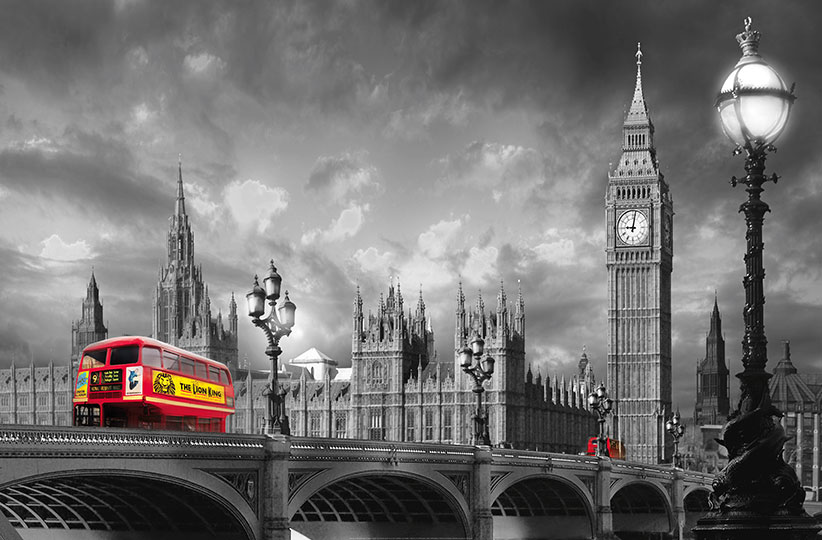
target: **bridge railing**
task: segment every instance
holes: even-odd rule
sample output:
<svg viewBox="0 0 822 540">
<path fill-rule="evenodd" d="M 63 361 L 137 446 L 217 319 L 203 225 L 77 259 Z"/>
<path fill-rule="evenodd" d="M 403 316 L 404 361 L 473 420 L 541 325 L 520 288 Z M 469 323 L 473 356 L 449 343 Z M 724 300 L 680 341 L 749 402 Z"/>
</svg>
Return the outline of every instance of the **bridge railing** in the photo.
<svg viewBox="0 0 822 540">
<path fill-rule="evenodd" d="M 494 464 L 505 464 L 517 466 L 537 466 L 549 469 L 556 468 L 582 470 L 596 470 L 598 466 L 596 457 L 557 453 L 550 453 L 535 451 L 504 449 L 493 449 L 492 453 Z"/>
<path fill-rule="evenodd" d="M 473 462 L 476 448 L 472 446 L 446 444 L 379 441 L 350 439 L 308 438 L 295 437 L 291 439 L 291 460 L 308 460 L 327 461 L 331 460 L 404 462 L 408 461 L 469 464 Z"/>
<path fill-rule="evenodd" d="M 28 457 L 70 455 L 113 455 L 119 457 L 136 457 L 150 455 L 161 455 L 185 457 L 214 457 L 219 455 L 240 458 L 263 459 L 265 436 L 212 433 L 193 433 L 162 431 L 153 431 L 113 428 L 96 428 L 2 425 L 0 429 L 0 456 Z"/>
</svg>

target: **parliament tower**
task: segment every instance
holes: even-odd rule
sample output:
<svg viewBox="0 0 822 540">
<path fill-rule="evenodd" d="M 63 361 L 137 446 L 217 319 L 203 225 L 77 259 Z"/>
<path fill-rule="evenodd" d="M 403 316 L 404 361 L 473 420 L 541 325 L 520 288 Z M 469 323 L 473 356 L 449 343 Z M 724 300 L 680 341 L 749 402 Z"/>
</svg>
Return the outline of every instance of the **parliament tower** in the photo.
<svg viewBox="0 0 822 540">
<path fill-rule="evenodd" d="M 194 240 L 185 206 L 182 175 L 180 162 L 178 171 L 177 194 L 175 213 L 169 218 L 170 226 L 167 238 L 167 264 L 159 270 L 159 280 L 154 294 L 152 337 L 190 351 L 224 363 L 234 372 L 238 366 L 237 329 L 238 322 L 236 302 L 232 294 L 226 325 L 223 320 L 222 313 L 218 313 L 216 319 L 212 319 L 208 289 L 203 280 L 201 266 L 194 265 L 193 252 Z"/>
<path fill-rule="evenodd" d="M 716 296 L 710 320 L 710 329 L 706 337 L 706 356 L 697 367 L 697 398 L 695 406 L 695 427 L 706 425 L 722 425 L 726 423 L 730 412 L 729 385 L 729 370 L 725 361 L 725 343 L 721 327 L 721 319 Z"/>
<path fill-rule="evenodd" d="M 608 293 L 608 333 L 607 390 L 615 402 L 612 434 L 624 444 L 628 460 L 651 463 L 670 460 L 672 446 L 663 426 L 671 411 L 671 280 L 673 249 L 672 240 L 673 207 L 669 189 L 660 170 L 653 139 L 654 130 L 644 98 L 641 74 L 641 52 L 638 45 L 635 91 L 622 130 L 622 154 L 618 163 L 610 169 L 606 200 Z"/>
<path fill-rule="evenodd" d="M 72 322 L 72 344 L 70 364 L 72 374 L 76 374 L 79 366 L 80 356 L 83 350 L 90 344 L 106 339 L 108 335 L 108 331 L 103 322 L 103 307 L 99 297 L 99 289 L 92 269 L 90 280 L 87 289 L 87 295 L 82 304 L 82 312 L 81 319 Z"/>
</svg>

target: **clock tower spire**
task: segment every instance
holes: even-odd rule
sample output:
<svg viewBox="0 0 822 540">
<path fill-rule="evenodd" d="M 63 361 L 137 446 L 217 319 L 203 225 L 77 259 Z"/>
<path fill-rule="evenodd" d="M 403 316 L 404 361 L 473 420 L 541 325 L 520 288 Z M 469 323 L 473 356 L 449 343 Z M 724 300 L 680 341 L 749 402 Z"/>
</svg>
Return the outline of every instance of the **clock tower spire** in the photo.
<svg viewBox="0 0 822 540">
<path fill-rule="evenodd" d="M 671 411 L 671 318 L 672 226 L 673 208 L 668 186 L 660 170 L 654 143 L 654 128 L 644 97 L 641 68 L 643 53 L 637 43 L 636 62 L 636 79 L 633 97 L 622 128 L 622 156 L 609 172 L 606 203 L 608 293 L 609 297 L 608 318 L 607 388 L 615 400 L 613 435 L 625 445 L 628 460 L 655 463 L 667 461 L 673 448 L 667 442 L 664 428 L 666 411 Z"/>
</svg>

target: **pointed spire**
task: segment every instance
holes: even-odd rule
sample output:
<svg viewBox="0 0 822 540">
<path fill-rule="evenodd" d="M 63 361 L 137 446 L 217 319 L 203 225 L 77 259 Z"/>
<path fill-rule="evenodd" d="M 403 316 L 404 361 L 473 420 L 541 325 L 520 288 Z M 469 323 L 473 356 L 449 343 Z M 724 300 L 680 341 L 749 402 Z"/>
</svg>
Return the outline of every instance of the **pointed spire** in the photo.
<svg viewBox="0 0 822 540">
<path fill-rule="evenodd" d="M 359 284 L 357 284 L 354 302 L 354 310 L 355 314 L 362 315 L 362 307 L 363 303 Z"/>
<path fill-rule="evenodd" d="M 477 306 L 477 311 L 480 315 L 484 314 L 485 308 L 483 300 L 482 301 L 481 289 L 478 289 Z"/>
<path fill-rule="evenodd" d="M 181 154 L 179 154 L 178 165 L 178 173 L 177 194 L 176 209 L 175 216 L 183 216 L 186 214 L 185 209 L 185 200 L 183 188 L 182 171 L 181 158 Z"/>
<path fill-rule="evenodd" d="M 501 312 L 505 310 L 507 302 L 507 298 L 504 289 L 504 284 L 502 278 L 500 281 L 500 288 L 498 293 L 497 302 L 497 312 Z"/>
<path fill-rule="evenodd" d="M 520 315 L 524 314 L 524 301 L 522 293 L 521 282 L 522 281 L 518 280 L 518 295 L 516 307 L 516 315 Z"/>
<path fill-rule="evenodd" d="M 464 312 L 464 305 L 465 299 L 462 286 L 462 282 L 460 278 L 458 285 L 457 298 L 457 313 Z"/>
<path fill-rule="evenodd" d="M 647 124 L 649 120 L 646 103 L 645 104 L 643 89 L 641 71 L 641 60 L 642 54 L 640 43 L 637 43 L 637 51 L 635 55 L 637 59 L 637 67 L 635 88 L 631 104 L 625 122 L 627 124 Z"/>
<path fill-rule="evenodd" d="M 419 314 L 423 314 L 425 310 L 425 303 L 423 299 L 422 289 L 422 285 L 420 282 L 419 291 L 419 295 L 417 307 L 417 313 Z"/>
<path fill-rule="evenodd" d="M 711 337 L 716 337 L 720 336 L 721 332 L 721 318 L 720 313 L 718 307 L 718 303 L 717 294 L 715 290 L 715 302 L 712 310 L 710 322 L 710 328 L 708 336 Z"/>
</svg>

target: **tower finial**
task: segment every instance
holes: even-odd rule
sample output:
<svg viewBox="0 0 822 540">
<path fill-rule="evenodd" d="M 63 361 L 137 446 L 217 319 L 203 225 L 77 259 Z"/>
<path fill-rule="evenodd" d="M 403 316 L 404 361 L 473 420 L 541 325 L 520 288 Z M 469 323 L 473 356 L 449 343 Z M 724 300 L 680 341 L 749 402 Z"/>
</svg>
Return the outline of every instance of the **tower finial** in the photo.
<svg viewBox="0 0 822 540">
<path fill-rule="evenodd" d="M 185 215 L 185 211 L 184 196 L 182 174 L 181 158 L 181 154 L 179 154 L 178 169 L 177 201 L 176 210 L 176 215 L 181 216 Z"/>
<path fill-rule="evenodd" d="M 637 51 L 635 55 L 637 59 L 637 65 L 640 66 L 642 62 L 641 63 L 641 58 L 643 54 L 641 50 L 641 43 L 637 41 Z"/>
</svg>

